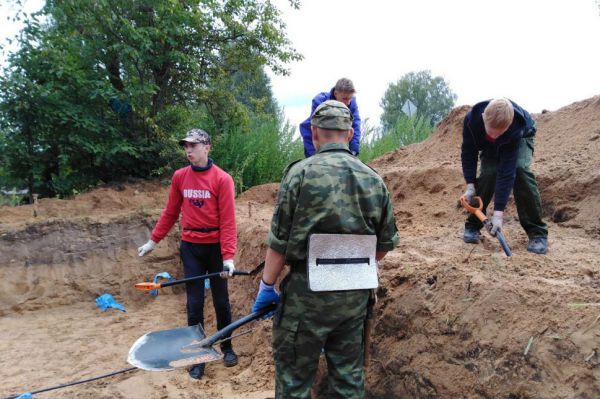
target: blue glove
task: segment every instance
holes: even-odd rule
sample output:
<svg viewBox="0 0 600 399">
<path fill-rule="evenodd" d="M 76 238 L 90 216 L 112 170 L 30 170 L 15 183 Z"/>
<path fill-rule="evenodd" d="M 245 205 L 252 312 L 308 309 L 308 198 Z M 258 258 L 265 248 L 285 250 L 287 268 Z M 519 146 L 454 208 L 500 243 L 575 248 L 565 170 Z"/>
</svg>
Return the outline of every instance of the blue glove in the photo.
<svg viewBox="0 0 600 399">
<path fill-rule="evenodd" d="M 157 283 L 159 277 L 160 278 L 167 279 L 170 281 L 174 280 L 173 279 L 168 272 L 160 272 L 156 274 L 153 279 L 153 283 Z M 154 289 L 156 290 L 151 290 L 149 293 L 154 296 L 157 296 L 158 294 L 158 289 Z"/>
<path fill-rule="evenodd" d="M 252 307 L 252 312 L 255 312 L 271 304 L 275 303 L 279 303 L 280 299 L 280 295 L 275 289 L 273 284 L 271 285 L 267 284 L 261 279 L 259 290 L 254 304 Z M 275 311 L 272 311 L 265 315 L 263 319 L 267 318 L 273 315 Z"/>
<path fill-rule="evenodd" d="M 125 308 L 120 303 L 116 302 L 112 295 L 108 294 L 104 294 L 100 296 L 95 300 L 97 306 L 103 310 L 104 311 L 105 311 L 109 308 L 113 308 L 126 312 Z"/>
</svg>

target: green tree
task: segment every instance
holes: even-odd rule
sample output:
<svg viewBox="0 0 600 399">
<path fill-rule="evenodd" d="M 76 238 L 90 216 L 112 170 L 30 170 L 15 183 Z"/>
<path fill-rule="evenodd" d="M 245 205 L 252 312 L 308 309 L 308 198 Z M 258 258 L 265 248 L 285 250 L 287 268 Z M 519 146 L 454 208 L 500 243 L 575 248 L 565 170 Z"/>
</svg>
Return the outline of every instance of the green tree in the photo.
<svg viewBox="0 0 600 399">
<path fill-rule="evenodd" d="M 106 103 L 101 96 L 102 88 L 101 77 L 91 78 L 95 70 L 91 59 L 80 55 L 80 49 L 74 49 L 64 46 L 68 41 L 51 31 L 41 36 L 43 29 L 37 19 L 32 18 L 23 33 L 20 50 L 9 57 L 9 66 L 0 80 L 0 120 L 4 134 L 0 138 L 7 151 L 5 155 L 6 168 L 13 179 L 19 179 L 25 182 L 30 191 L 48 195 L 63 193 L 73 187 L 82 185 L 90 171 L 98 175 L 97 179 L 103 179 L 104 168 L 96 168 L 110 152 L 119 155 L 122 148 L 118 130 L 114 128 L 114 123 L 119 121 L 106 108 Z"/>
<path fill-rule="evenodd" d="M 270 79 L 263 68 L 252 71 L 238 71 L 232 77 L 232 84 L 231 89 L 235 94 L 235 99 L 246 106 L 249 110 L 255 113 L 264 113 L 274 115 L 279 115 L 279 107 L 275 99 L 272 91 Z"/>
<path fill-rule="evenodd" d="M 48 195 L 65 195 L 97 183 L 127 176 L 147 176 L 173 161 L 178 150 L 176 140 L 190 125 L 203 126 L 216 136 L 239 129 L 248 130 L 254 108 L 249 106 L 254 100 L 240 94 L 244 91 L 236 85 L 236 76 L 245 75 L 252 77 L 244 80 L 258 81 L 263 67 L 270 67 L 275 73 L 286 74 L 285 63 L 301 58 L 288 41 L 278 9 L 267 0 L 156 0 L 142 1 L 120 0 L 48 0 L 41 12 L 28 18 L 19 39 L 20 49 L 9 57 L 9 64 L 0 77 L 0 147 L 8 149 L 1 175 L 17 176 L 33 190 Z M 262 94 L 254 103 L 269 102 Z"/>
<path fill-rule="evenodd" d="M 396 82 L 389 85 L 380 102 L 383 112 L 381 118 L 381 123 L 384 130 L 388 130 L 398 123 L 399 118 L 405 113 L 401 109 L 408 99 L 415 105 L 417 109 L 416 116 L 427 118 L 434 125 L 441 121 L 446 114 L 450 111 L 454 104 L 457 97 L 452 91 L 446 81 L 440 76 L 432 77 L 430 71 L 426 70 L 425 71 L 411 72 L 405 75 Z"/>
</svg>

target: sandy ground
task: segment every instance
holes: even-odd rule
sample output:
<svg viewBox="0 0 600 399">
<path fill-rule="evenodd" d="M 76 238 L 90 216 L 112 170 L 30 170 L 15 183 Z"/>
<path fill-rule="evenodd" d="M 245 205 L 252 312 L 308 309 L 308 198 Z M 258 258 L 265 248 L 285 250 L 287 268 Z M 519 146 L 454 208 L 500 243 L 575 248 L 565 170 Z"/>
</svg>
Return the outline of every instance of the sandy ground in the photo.
<svg viewBox="0 0 600 399">
<path fill-rule="evenodd" d="M 462 118 L 469 107 L 456 107 L 427 141 L 388 153 L 371 164 L 383 176 L 392 194 L 402 244 L 383 261 L 367 382 L 367 398 L 599 398 L 600 386 L 600 97 L 595 97 L 536 117 L 538 127 L 534 168 L 540 184 L 545 217 L 550 226 L 550 251 L 544 256 L 527 253 L 527 239 L 518 222 L 513 202 L 508 205 L 505 233 L 515 255 L 506 259 L 495 239 L 485 235 L 481 245 L 466 245 L 461 240 L 464 212 L 456 206 L 463 189 L 459 153 Z M 99 188 L 70 200 L 43 199 L 38 205 L 33 218 L 34 207 L 0 208 L 0 362 L 1 397 L 92 377 L 130 367 L 126 362 L 128 349 L 138 337 L 149 331 L 185 326 L 185 297 L 182 289 L 169 288 L 155 298 L 132 289 L 134 282 L 149 281 L 156 272 L 166 271 L 179 278 L 182 272 L 177 253 L 178 231 L 174 231 L 153 253 L 140 260 L 135 249 L 144 242 L 167 197 L 167 185 L 147 182 Z M 273 365 L 270 348 L 271 326 L 268 320 L 247 325 L 254 331 L 233 341 L 241 363 L 234 368 L 225 368 L 219 361 L 208 365 L 205 378 L 194 382 L 181 370 L 164 373 L 136 371 L 35 396 L 47 398 L 270 398 L 274 396 Z M 239 235 L 238 267 L 250 270 L 262 260 L 277 183 L 251 189 L 236 200 Z M 231 281 L 230 288 L 234 319 L 247 314 L 256 293 L 258 278 L 238 277 Z M 110 310 L 103 312 L 94 305 L 94 299 L 106 291 L 127 307 L 127 313 Z M 210 300 L 206 301 L 207 329 L 214 332 L 214 314 Z"/>
</svg>

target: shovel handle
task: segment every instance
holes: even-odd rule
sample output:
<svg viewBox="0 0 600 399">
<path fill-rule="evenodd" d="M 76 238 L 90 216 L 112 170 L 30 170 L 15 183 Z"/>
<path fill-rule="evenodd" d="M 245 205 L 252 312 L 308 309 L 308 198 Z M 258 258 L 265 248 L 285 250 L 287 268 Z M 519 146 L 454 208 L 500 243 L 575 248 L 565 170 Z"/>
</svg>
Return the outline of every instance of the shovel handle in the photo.
<svg viewBox="0 0 600 399">
<path fill-rule="evenodd" d="M 500 243 L 505 253 L 508 257 L 511 257 L 512 256 L 512 252 L 502 232 L 501 231 L 497 231 L 496 233 L 496 237 Z"/>
<path fill-rule="evenodd" d="M 468 212 L 474 214 L 483 224 L 487 218 L 482 211 L 483 207 L 483 203 L 481 197 L 477 196 L 473 197 L 473 200 L 477 201 L 477 206 L 472 206 L 464 195 L 459 199 L 462 205 Z"/>
<path fill-rule="evenodd" d="M 277 308 L 278 304 L 270 304 L 254 312 L 249 314 L 233 322 L 209 337 L 207 337 L 200 341 L 186 347 L 186 349 L 191 350 L 194 348 L 210 347 L 216 342 L 224 338 L 232 333 L 236 329 L 252 321 L 263 317 Z"/>
<path fill-rule="evenodd" d="M 477 202 L 477 206 L 472 206 L 469 202 L 465 196 L 461 196 L 460 201 L 462 205 L 468 212 L 473 214 L 482 222 L 485 227 L 489 230 L 490 222 L 482 211 L 483 207 L 483 203 L 481 197 L 477 196 L 473 197 L 473 200 Z M 501 231 L 498 231 L 495 236 L 500 243 L 505 253 L 508 257 L 512 257 L 512 252 L 504 236 Z"/>
</svg>

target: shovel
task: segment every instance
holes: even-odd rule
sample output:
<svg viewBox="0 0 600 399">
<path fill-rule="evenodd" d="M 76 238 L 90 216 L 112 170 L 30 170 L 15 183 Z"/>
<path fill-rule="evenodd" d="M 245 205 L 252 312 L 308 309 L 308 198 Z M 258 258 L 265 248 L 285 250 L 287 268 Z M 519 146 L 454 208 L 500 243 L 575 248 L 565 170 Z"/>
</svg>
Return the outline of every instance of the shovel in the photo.
<svg viewBox="0 0 600 399">
<path fill-rule="evenodd" d="M 491 227 L 491 223 L 482 211 L 483 207 L 482 199 L 478 196 L 473 197 L 473 200 L 478 202 L 477 207 L 471 205 L 465 196 L 461 196 L 460 201 L 462 205 L 468 212 L 473 214 L 481 221 L 488 231 Z M 502 247 L 505 253 L 508 257 L 512 257 L 512 253 L 501 230 L 498 230 L 495 235 Z"/>
<path fill-rule="evenodd" d="M 130 348 L 127 361 L 132 365 L 141 369 L 151 371 L 168 371 L 180 368 L 189 367 L 196 364 L 212 362 L 222 358 L 222 354 L 212 346 L 221 340 L 231 339 L 230 334 L 238 328 L 254 320 L 259 319 L 276 309 L 277 304 L 271 304 L 232 323 L 207 338 L 201 325 L 150 332 L 140 337 Z"/>
<path fill-rule="evenodd" d="M 134 287 L 139 290 L 144 291 L 150 291 L 166 287 L 185 283 L 194 281 L 203 280 L 212 277 L 220 276 L 222 272 L 216 272 L 188 278 L 161 283 L 145 282 L 135 284 Z M 242 275 L 247 276 L 256 275 L 264 266 L 264 262 L 262 262 L 251 271 L 239 271 L 237 270 L 233 272 L 233 276 L 237 276 Z"/>
</svg>

